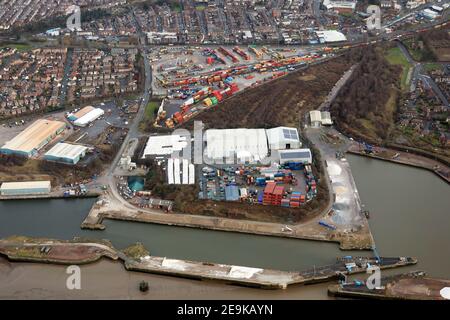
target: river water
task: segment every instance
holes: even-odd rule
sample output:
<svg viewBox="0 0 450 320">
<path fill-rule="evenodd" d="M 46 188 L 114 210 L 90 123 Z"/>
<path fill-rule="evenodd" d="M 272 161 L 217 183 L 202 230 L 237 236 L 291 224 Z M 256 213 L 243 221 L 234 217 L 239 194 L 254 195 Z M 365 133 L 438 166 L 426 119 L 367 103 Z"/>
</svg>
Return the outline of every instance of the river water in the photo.
<svg viewBox="0 0 450 320">
<path fill-rule="evenodd" d="M 329 243 L 194 229 L 188 228 L 125 222 L 105 220 L 106 231 L 81 230 L 79 226 L 89 210 L 94 200 L 90 199 L 78 199 L 76 200 L 47 200 L 0 202 L 0 238 L 15 235 L 69 239 L 75 236 L 82 236 L 109 239 L 119 249 L 135 242 L 142 242 L 150 251 L 152 255 L 183 259 L 206 261 L 285 270 L 301 270 L 312 266 L 332 263 L 337 256 L 348 255 L 367 255 L 371 252 L 340 251 L 337 244 Z M 413 256 L 419 259 L 419 265 L 397 270 L 398 272 L 410 270 L 423 270 L 433 277 L 450 278 L 450 203 L 450 190 L 447 184 L 431 173 L 426 171 L 372 159 L 349 155 L 348 157 L 363 204 L 371 213 L 370 224 L 377 246 L 379 254 L 383 256 Z M 293 296 L 289 296 L 289 291 L 276 297 L 326 297 L 324 284 L 300 289 L 292 289 Z M 256 291 L 249 289 L 250 291 L 241 290 L 242 297 L 250 298 Z M 186 280 L 180 281 L 184 285 Z"/>
</svg>

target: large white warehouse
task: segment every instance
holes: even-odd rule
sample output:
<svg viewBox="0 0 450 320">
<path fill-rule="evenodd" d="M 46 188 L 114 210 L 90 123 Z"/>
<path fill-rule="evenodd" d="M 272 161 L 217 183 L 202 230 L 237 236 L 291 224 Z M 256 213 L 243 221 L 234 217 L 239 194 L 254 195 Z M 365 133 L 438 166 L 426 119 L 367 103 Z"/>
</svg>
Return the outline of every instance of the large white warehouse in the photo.
<svg viewBox="0 0 450 320">
<path fill-rule="evenodd" d="M 300 143 L 298 132 L 296 128 L 282 127 L 276 127 L 278 128 L 267 129 L 266 132 L 269 146 L 270 150 L 294 149 L 301 148 L 301 141 Z"/>
<path fill-rule="evenodd" d="M 188 143 L 187 138 L 183 136 L 177 135 L 165 135 L 163 136 L 150 136 L 145 147 L 143 154 L 143 158 L 149 157 L 153 157 L 170 156 L 174 152 L 180 152 L 187 147 Z"/>
<path fill-rule="evenodd" d="M 5 182 L 1 184 L 0 190 L 0 194 L 4 196 L 10 196 L 29 195 L 48 194 L 51 190 L 51 185 L 50 181 L 29 181 L 25 182 Z"/>
<path fill-rule="evenodd" d="M 44 159 L 51 161 L 61 162 L 65 163 L 74 164 L 78 163 L 80 159 L 86 155 L 87 147 L 80 145 L 71 144 L 65 143 L 58 143 L 53 147 L 44 155 Z"/>
<path fill-rule="evenodd" d="M 256 163 L 262 161 L 267 158 L 270 152 L 285 149 L 297 149 L 301 147 L 301 143 L 299 137 L 297 129 L 286 127 L 279 127 L 270 129 L 210 129 L 205 132 L 205 138 L 206 144 L 205 157 L 209 160 L 218 163 L 221 161 L 226 163 L 226 159 L 230 159 L 229 161 L 237 160 L 240 163 Z"/>
<path fill-rule="evenodd" d="M 267 138 L 265 129 L 245 129 L 210 129 L 205 132 L 205 136 L 206 146 L 205 155 L 208 159 L 219 163 L 222 161 L 226 162 L 225 158 L 232 162 L 236 159 L 240 163 L 250 162 L 251 163 L 255 163 L 264 159 L 268 154 L 269 149 L 268 148 Z"/>
<path fill-rule="evenodd" d="M 74 121 L 74 125 L 82 127 L 84 127 L 86 126 L 100 117 L 105 113 L 103 109 L 99 108 L 96 108 L 91 111 L 87 113 L 81 117 Z"/>
</svg>

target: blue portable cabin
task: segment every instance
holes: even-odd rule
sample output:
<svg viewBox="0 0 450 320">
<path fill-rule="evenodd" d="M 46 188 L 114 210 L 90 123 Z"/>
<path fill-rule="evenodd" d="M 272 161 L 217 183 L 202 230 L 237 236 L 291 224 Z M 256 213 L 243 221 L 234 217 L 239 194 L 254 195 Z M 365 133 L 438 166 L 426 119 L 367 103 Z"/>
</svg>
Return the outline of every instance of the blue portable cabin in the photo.
<svg viewBox="0 0 450 320">
<path fill-rule="evenodd" d="M 240 197 L 239 196 L 239 188 L 235 185 L 230 185 L 225 187 L 225 200 L 228 201 L 238 201 Z"/>
<path fill-rule="evenodd" d="M 266 179 L 263 177 L 258 177 L 256 180 L 256 185 L 259 186 L 265 186 L 266 184 Z"/>
<path fill-rule="evenodd" d="M 258 203 L 263 203 L 263 198 L 264 194 L 263 191 L 259 191 L 258 194 Z"/>
</svg>

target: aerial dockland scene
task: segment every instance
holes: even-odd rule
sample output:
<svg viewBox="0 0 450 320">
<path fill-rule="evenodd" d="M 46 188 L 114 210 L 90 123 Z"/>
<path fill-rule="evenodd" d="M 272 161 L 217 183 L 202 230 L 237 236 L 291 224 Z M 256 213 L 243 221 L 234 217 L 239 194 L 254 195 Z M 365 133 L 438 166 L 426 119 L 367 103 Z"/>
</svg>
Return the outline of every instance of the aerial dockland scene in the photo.
<svg viewBox="0 0 450 320">
<path fill-rule="evenodd" d="M 395 299 L 450 300 L 450 215 L 450 1 L 446 0 L 158 0 L 0 0 L 0 299 L 340 299 Z M 82 288 L 67 288 L 67 266 L 80 266 Z M 378 271 L 382 275 L 374 287 L 369 285 Z"/>
</svg>

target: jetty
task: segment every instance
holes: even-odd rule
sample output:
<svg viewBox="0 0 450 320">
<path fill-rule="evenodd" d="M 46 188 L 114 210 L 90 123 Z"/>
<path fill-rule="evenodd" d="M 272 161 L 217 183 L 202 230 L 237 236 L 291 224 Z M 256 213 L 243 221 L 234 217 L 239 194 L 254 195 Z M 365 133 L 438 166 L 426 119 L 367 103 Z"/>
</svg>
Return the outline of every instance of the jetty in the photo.
<svg viewBox="0 0 450 320">
<path fill-rule="evenodd" d="M 122 251 L 116 250 L 108 241 L 81 239 L 77 238 L 70 240 L 37 239 L 21 237 L 8 238 L 0 241 L 0 253 L 12 261 L 35 262 L 70 265 L 91 263 L 105 257 L 114 260 L 122 260 L 127 270 L 193 279 L 219 281 L 237 285 L 267 289 L 286 289 L 289 285 L 300 284 L 308 284 L 336 280 L 342 275 L 348 275 L 360 273 L 366 273 L 369 266 L 377 266 L 381 269 L 395 268 L 418 263 L 416 259 L 407 257 L 378 258 L 366 257 L 350 257 L 338 258 L 335 263 L 324 266 L 311 268 L 303 271 L 284 271 L 233 265 L 205 262 L 200 262 L 153 256 L 140 244 L 134 245 Z"/>
</svg>

